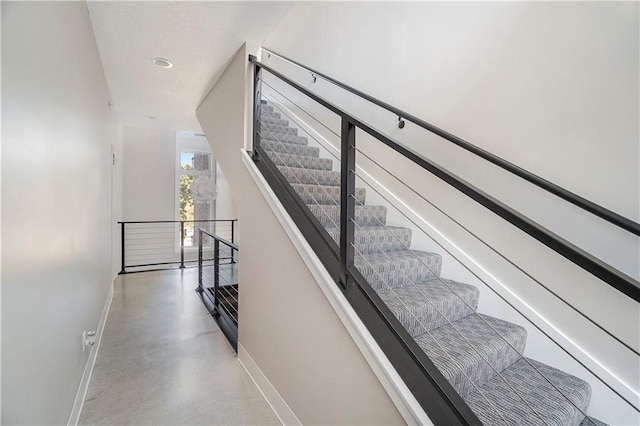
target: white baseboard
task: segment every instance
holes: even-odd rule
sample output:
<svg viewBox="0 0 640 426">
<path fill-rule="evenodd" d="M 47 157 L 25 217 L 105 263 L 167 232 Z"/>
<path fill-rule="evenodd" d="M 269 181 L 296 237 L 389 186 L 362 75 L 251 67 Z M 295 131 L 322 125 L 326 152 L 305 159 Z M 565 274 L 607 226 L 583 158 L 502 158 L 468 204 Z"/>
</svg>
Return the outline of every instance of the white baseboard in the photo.
<svg viewBox="0 0 640 426">
<path fill-rule="evenodd" d="M 100 345 L 102 336 L 110 308 L 113 297 L 114 290 L 113 281 L 112 282 L 103 310 L 96 334 L 96 339 L 95 343 L 92 347 L 86 364 L 76 396 L 75 400 L 68 422 L 68 426 L 77 426 L 89 386 L 94 365 L 96 360 Z"/>
<path fill-rule="evenodd" d="M 283 425 L 303 425 L 298 418 L 268 379 L 259 367 L 241 344 L 238 344 L 238 360 L 260 391 L 267 402 L 271 407 L 278 418 Z"/>
</svg>

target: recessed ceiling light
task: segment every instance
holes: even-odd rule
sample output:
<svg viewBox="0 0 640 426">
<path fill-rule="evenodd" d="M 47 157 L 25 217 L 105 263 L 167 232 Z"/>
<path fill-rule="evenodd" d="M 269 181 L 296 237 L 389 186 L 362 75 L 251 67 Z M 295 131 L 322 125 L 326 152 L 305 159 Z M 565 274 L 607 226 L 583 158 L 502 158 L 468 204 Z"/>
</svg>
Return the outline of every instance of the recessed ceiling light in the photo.
<svg viewBox="0 0 640 426">
<path fill-rule="evenodd" d="M 154 58 L 153 57 L 152 62 L 159 67 L 164 68 L 169 68 L 173 67 L 173 65 L 169 60 L 162 58 Z"/>
<path fill-rule="evenodd" d="M 144 117 L 148 119 L 151 120 L 156 120 L 156 117 L 154 116 L 148 115 Z"/>
</svg>

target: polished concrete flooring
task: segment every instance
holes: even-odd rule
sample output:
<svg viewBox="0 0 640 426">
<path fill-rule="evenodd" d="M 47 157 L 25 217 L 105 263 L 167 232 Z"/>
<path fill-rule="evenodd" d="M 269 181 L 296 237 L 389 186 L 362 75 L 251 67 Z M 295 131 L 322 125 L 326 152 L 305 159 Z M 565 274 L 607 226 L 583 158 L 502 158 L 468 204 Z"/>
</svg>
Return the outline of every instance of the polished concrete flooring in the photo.
<svg viewBox="0 0 640 426">
<path fill-rule="evenodd" d="M 213 319 L 206 310 L 194 289 L 197 281 L 197 269 L 139 273 L 121 276 L 116 280 L 113 299 L 87 395 L 80 418 L 80 424 L 130 425 L 134 424 L 179 425 L 193 424 L 230 425 L 280 424 L 277 418 L 236 358 L 235 353 Z"/>
</svg>

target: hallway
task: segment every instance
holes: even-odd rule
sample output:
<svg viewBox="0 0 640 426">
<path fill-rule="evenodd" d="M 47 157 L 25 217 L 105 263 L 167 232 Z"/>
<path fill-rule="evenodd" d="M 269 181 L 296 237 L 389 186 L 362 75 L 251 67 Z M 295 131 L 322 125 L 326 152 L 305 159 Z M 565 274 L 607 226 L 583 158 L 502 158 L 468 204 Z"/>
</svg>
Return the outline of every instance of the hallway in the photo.
<svg viewBox="0 0 640 426">
<path fill-rule="evenodd" d="M 114 285 L 114 295 L 79 424 L 181 424 L 243 424 L 281 424 L 237 359 L 236 355 L 223 334 L 206 310 L 194 289 L 197 283 L 197 268 L 132 274 L 118 277 Z"/>
</svg>

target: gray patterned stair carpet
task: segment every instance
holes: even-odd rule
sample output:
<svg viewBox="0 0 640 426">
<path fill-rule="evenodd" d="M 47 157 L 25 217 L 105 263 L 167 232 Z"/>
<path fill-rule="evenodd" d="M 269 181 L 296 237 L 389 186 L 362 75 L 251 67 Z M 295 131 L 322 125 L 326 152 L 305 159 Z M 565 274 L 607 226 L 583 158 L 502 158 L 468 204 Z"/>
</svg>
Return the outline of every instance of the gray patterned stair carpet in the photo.
<svg viewBox="0 0 640 426">
<path fill-rule="evenodd" d="M 410 249 L 412 234 L 409 228 L 386 225 L 387 207 L 366 204 L 365 188 L 356 188 L 355 235 L 356 266 L 402 324 L 485 425 L 544 425 L 607 426 L 602 422 L 585 416 L 592 390 L 587 382 L 549 366 L 523 356 L 527 337 L 525 329 L 512 323 L 476 312 L 480 294 L 477 287 L 441 278 L 442 257 L 438 254 Z M 339 244 L 340 202 L 340 181 L 339 162 L 320 157 L 320 148 L 309 146 L 309 141 L 272 106 L 263 102 L 261 106 L 260 125 L 261 146 L 270 158 L 332 238 Z"/>
</svg>

